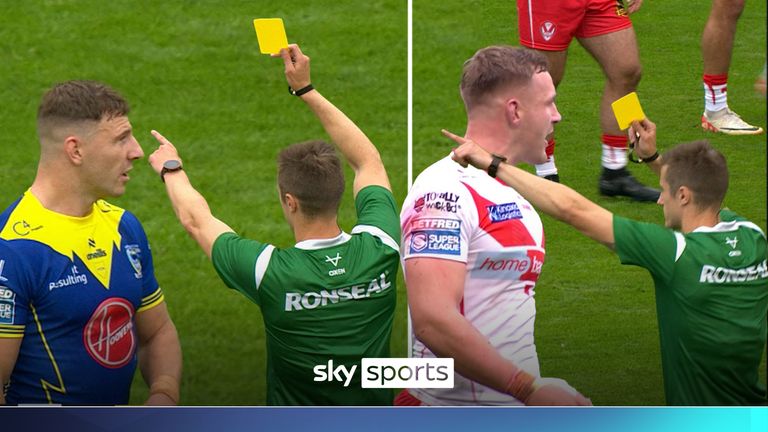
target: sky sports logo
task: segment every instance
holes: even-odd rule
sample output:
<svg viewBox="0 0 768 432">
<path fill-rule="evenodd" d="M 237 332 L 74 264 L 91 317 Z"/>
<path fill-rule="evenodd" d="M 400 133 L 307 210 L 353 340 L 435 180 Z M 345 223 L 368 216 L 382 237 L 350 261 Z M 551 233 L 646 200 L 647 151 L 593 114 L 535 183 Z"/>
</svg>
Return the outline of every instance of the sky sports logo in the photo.
<svg viewBox="0 0 768 432">
<path fill-rule="evenodd" d="M 360 379 L 360 388 L 454 388 L 454 362 L 452 358 L 363 358 L 360 367 L 361 374 Z M 345 387 L 349 387 L 358 369 L 358 365 L 347 366 L 334 363 L 332 359 L 325 364 L 316 365 L 313 369 L 315 382 L 340 382 Z"/>
</svg>

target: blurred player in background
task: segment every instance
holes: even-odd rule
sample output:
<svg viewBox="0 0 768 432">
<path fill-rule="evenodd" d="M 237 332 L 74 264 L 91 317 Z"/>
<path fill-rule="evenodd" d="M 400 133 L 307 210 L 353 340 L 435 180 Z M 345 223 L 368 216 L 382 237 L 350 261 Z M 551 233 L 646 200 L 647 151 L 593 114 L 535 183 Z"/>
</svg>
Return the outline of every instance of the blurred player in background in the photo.
<svg viewBox="0 0 768 432">
<path fill-rule="evenodd" d="M 502 164 L 498 169 L 498 177 L 519 192 L 540 210 L 575 227 L 587 236 L 605 245 L 617 253 L 622 263 L 644 267 L 651 273 L 655 286 L 666 401 L 670 405 L 766 405 L 766 389 L 759 377 L 760 361 L 766 345 L 766 318 L 768 314 L 768 266 L 765 234 L 758 226 L 721 207 L 728 187 L 728 171 L 725 158 L 705 141 L 682 144 L 659 156 L 656 150 L 656 126 L 645 118 L 630 128 L 630 136 L 638 133 L 637 156 L 659 175 L 662 193 L 658 203 L 662 205 L 666 227 L 630 220 L 611 213 L 563 185 L 554 185 L 510 165 Z M 493 157 L 471 140 L 445 133 L 462 146 L 454 151 L 456 161 L 483 169 L 493 166 Z"/>
<path fill-rule="evenodd" d="M 727 101 L 727 81 L 738 20 L 744 8 L 745 0 L 713 0 L 710 14 L 702 35 L 702 54 L 704 66 L 703 75 L 705 110 L 701 119 L 701 125 L 706 130 L 731 135 L 746 135 L 759 134 L 763 132 L 762 128 L 748 124 L 729 108 Z"/>
<path fill-rule="evenodd" d="M 635 90 L 641 78 L 641 68 L 635 33 L 628 15 L 638 10 L 643 0 L 633 0 L 626 8 L 623 0 L 517 0 L 519 36 L 522 45 L 539 51 L 546 55 L 555 88 L 562 81 L 565 71 L 568 48 L 574 36 L 595 59 L 602 69 L 606 80 L 600 104 L 600 119 L 602 151 L 602 173 L 599 180 L 599 192 L 607 196 L 626 196 L 638 201 L 656 202 L 660 191 L 640 184 L 627 170 L 627 137 L 618 127 L 610 106 L 612 102 Z M 548 158 L 545 162 L 536 164 L 536 171 L 538 175 L 554 181 L 560 181 L 554 157 L 555 139 L 551 135 L 548 140 L 547 154 Z"/>
<path fill-rule="evenodd" d="M 177 216 L 185 228 L 211 259 L 222 280 L 260 306 L 265 324 L 267 339 L 267 403 L 271 405 L 389 405 L 392 401 L 391 389 L 361 389 L 359 372 L 343 382 L 315 379 L 314 370 L 318 365 L 359 369 L 362 357 L 389 357 L 389 345 L 396 300 L 396 279 L 399 261 L 399 232 L 397 212 L 386 172 L 376 148 L 359 128 L 311 85 L 309 60 L 295 44 L 281 51 L 286 77 L 293 93 L 309 106 L 355 172 L 353 187 L 358 220 L 350 235 L 342 231 L 337 223 L 337 211 L 345 188 L 341 162 L 330 144 L 320 141 L 295 144 L 282 150 L 278 159 L 278 187 L 282 209 L 296 239 L 295 247 L 281 249 L 269 244 L 240 237 L 228 226 L 214 217 L 205 199 L 194 189 L 184 171 L 176 148 L 157 132 L 152 132 L 161 145 L 148 159 L 163 180 Z"/>
<path fill-rule="evenodd" d="M 130 387 L 137 364 L 151 390 L 146 404 L 169 405 L 178 403 L 182 361 L 180 344 L 155 276 L 151 252 L 142 226 L 133 214 L 101 199 L 121 196 L 125 191 L 133 161 L 144 156 L 128 119 L 129 105 L 116 91 L 101 83 L 89 81 L 69 81 L 55 86 L 44 95 L 38 110 L 37 123 L 41 154 L 36 178 L 29 190 L 0 215 L 0 378 L 6 387 L 5 401 L 9 404 L 120 405 L 128 403 Z"/>
<path fill-rule="evenodd" d="M 766 94 L 766 66 L 764 63 L 764 67 L 762 71 L 758 76 L 755 83 L 755 90 L 764 97 Z"/>
<path fill-rule="evenodd" d="M 403 205 L 401 218 L 404 271 L 413 326 L 413 357 L 449 357 L 454 359 L 455 375 L 453 389 L 408 389 L 397 395 L 395 405 L 586 405 L 590 402 L 562 380 L 541 377 L 534 339 L 535 304 L 534 289 L 544 261 L 544 235 L 542 223 L 536 211 L 513 189 L 495 179 L 493 169 L 487 173 L 470 167 L 463 170 L 447 156 L 433 164 L 417 177 Z M 464 64 L 460 88 L 468 119 L 466 136 L 494 154 L 495 165 L 505 159 L 512 163 L 539 163 L 546 159 L 547 136 L 561 118 L 555 104 L 555 91 L 544 56 L 532 50 L 502 46 L 492 46 L 480 50 Z"/>
</svg>

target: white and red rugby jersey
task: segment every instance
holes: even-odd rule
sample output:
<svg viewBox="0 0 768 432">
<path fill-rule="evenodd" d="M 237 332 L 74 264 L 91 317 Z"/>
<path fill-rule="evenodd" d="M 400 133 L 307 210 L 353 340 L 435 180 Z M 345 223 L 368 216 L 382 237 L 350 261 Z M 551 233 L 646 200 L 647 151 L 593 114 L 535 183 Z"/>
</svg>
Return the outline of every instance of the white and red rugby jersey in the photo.
<svg viewBox="0 0 768 432">
<path fill-rule="evenodd" d="M 535 376 L 540 375 L 534 336 L 535 305 L 534 288 L 542 268 L 545 253 L 543 227 L 539 216 L 530 204 L 514 190 L 486 173 L 473 167 L 464 168 L 447 157 L 432 165 L 419 175 L 405 200 L 401 214 L 403 260 L 426 257 L 465 262 L 467 267 L 461 312 L 501 355 Z M 522 405 L 517 399 L 466 379 L 456 373 L 454 389 L 408 389 L 424 403 L 432 405 Z M 413 357 L 436 357 L 413 333 Z"/>
</svg>

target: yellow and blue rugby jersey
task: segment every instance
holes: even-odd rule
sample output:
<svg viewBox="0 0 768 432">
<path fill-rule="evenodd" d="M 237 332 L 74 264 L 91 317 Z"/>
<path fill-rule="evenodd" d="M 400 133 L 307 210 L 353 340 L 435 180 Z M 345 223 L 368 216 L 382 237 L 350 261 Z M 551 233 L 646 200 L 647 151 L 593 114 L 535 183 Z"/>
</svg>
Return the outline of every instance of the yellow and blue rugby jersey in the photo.
<svg viewBox="0 0 768 432">
<path fill-rule="evenodd" d="M 6 393 L 7 404 L 45 403 L 64 404 L 126 404 L 137 361 L 138 340 L 134 326 L 136 313 L 153 307 L 165 300 L 154 275 L 151 253 L 146 236 L 137 218 L 129 212 L 102 201 L 96 202 L 90 215 L 80 218 L 63 215 L 44 208 L 31 192 L 27 192 L 0 215 L 0 338 L 22 338 L 20 350 Z"/>
</svg>

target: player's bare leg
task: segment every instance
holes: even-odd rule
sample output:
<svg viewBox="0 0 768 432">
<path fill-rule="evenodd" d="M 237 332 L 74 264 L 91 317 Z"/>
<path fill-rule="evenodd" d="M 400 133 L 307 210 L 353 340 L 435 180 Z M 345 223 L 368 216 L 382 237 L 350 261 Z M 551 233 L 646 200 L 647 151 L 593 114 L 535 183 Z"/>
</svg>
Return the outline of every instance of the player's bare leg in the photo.
<svg viewBox="0 0 768 432">
<path fill-rule="evenodd" d="M 599 182 L 600 193 L 609 196 L 626 196 L 638 201 L 657 202 L 660 193 L 658 190 L 644 186 L 633 177 L 626 168 L 627 164 L 627 134 L 620 130 L 611 108 L 611 103 L 630 92 L 635 91 L 642 75 L 636 38 L 632 27 L 607 34 L 588 38 L 580 38 L 579 42 L 597 61 L 603 70 L 606 80 L 600 107 L 600 119 L 602 134 L 602 172 Z"/>
<path fill-rule="evenodd" d="M 539 51 L 547 57 L 549 64 L 549 72 L 552 78 L 554 86 L 557 87 L 562 80 L 565 72 L 567 57 L 567 50 L 561 51 Z M 547 138 L 548 142 L 546 153 L 548 158 L 545 163 L 535 165 L 537 175 L 552 181 L 559 182 L 559 174 L 555 162 L 554 153 L 555 143 L 554 134 L 550 134 Z"/>
<path fill-rule="evenodd" d="M 702 35 L 702 56 L 704 65 L 703 78 L 704 88 L 705 110 L 701 120 L 702 127 L 707 130 L 732 135 L 757 134 L 762 133 L 762 129 L 746 123 L 735 113 L 729 109 L 727 101 L 727 77 L 731 60 L 734 41 L 738 20 L 744 8 L 745 0 L 713 0 L 711 11 Z"/>
</svg>

